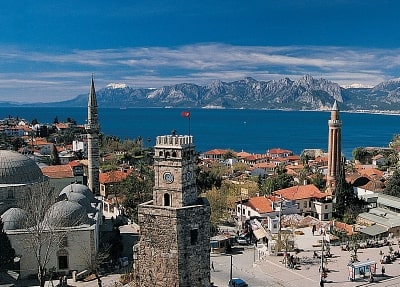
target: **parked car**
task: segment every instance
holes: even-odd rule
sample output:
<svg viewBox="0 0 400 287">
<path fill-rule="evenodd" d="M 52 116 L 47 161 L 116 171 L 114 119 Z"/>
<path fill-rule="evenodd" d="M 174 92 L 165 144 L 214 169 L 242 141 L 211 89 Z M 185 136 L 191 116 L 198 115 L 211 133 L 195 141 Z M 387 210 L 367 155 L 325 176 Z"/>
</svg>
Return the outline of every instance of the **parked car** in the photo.
<svg viewBox="0 0 400 287">
<path fill-rule="evenodd" d="M 248 287 L 248 284 L 243 280 L 239 278 L 232 278 L 232 280 L 228 283 L 228 287 Z"/>
<path fill-rule="evenodd" d="M 249 242 L 248 241 L 246 237 L 242 236 L 239 236 L 236 238 L 236 242 L 240 245 L 248 245 Z"/>
</svg>

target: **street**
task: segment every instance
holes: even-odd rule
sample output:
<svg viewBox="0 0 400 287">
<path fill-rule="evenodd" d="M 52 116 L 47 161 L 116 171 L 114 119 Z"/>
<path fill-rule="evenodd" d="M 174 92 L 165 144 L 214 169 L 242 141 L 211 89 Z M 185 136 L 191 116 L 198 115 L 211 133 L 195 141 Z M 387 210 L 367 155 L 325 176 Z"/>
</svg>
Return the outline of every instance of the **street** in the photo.
<svg viewBox="0 0 400 287">
<path fill-rule="evenodd" d="M 262 287 L 269 286 L 273 287 L 278 286 L 291 286 L 286 283 L 276 279 L 266 273 L 261 271 L 257 264 L 254 264 L 258 257 L 258 250 L 251 246 L 246 246 L 246 247 L 234 249 L 232 256 L 232 278 L 241 278 L 252 287 Z M 216 255 L 212 254 L 211 257 L 211 262 L 213 263 L 215 271 L 211 270 L 211 280 L 217 287 L 227 287 L 230 276 L 230 265 L 231 255 L 227 254 Z"/>
</svg>

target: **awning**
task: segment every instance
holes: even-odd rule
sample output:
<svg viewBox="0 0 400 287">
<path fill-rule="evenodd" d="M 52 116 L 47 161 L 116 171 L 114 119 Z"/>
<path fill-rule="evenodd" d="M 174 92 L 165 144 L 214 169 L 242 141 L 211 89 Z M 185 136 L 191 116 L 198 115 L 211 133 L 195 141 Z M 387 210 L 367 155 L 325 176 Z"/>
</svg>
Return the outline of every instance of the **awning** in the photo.
<svg viewBox="0 0 400 287">
<path fill-rule="evenodd" d="M 388 228 L 380 225 L 375 224 L 375 225 L 370 226 L 365 228 L 360 229 L 360 232 L 366 234 L 370 236 L 375 236 L 384 233 L 388 231 Z"/>
<path fill-rule="evenodd" d="M 267 233 L 263 227 L 261 227 L 255 230 L 253 230 L 253 233 L 257 240 L 261 239 L 262 238 L 267 237 Z"/>
</svg>

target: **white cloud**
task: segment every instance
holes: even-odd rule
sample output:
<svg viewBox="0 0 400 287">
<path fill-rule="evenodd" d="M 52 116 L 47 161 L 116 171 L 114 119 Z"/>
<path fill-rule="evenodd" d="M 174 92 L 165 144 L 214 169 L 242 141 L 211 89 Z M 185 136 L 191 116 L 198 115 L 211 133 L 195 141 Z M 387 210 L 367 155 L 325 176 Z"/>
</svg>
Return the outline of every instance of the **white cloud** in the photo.
<svg viewBox="0 0 400 287">
<path fill-rule="evenodd" d="M 400 69 L 400 57 L 399 49 L 371 49 L 340 47 L 296 46 L 278 47 L 234 46 L 212 43 L 182 46 L 174 48 L 155 47 L 93 50 L 74 50 L 66 52 L 43 52 L 22 50 L 15 47 L 0 47 L 0 100 L 5 100 L 4 92 L 21 101 L 39 101 L 68 99 L 87 92 L 91 74 L 95 72 L 96 86 L 101 89 L 111 82 L 123 82 L 133 87 L 156 87 L 183 82 L 188 82 L 204 85 L 214 80 L 231 81 L 250 76 L 258 80 L 269 80 L 287 77 L 295 79 L 307 74 L 320 78 L 324 78 L 343 85 L 358 83 L 365 85 L 375 85 L 388 79 L 398 77 Z M 37 94 L 39 98 L 33 98 L 26 94 Z"/>
</svg>

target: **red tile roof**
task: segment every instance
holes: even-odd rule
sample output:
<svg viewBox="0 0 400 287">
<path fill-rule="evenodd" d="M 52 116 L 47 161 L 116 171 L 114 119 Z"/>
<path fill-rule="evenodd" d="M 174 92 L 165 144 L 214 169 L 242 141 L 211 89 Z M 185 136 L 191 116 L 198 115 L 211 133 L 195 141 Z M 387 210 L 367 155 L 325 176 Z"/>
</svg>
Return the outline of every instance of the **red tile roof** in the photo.
<svg viewBox="0 0 400 287">
<path fill-rule="evenodd" d="M 259 196 L 257 197 L 253 197 L 248 200 L 248 206 L 252 208 L 254 210 L 261 214 L 264 213 L 274 212 L 273 211 L 273 209 L 271 200 L 268 198 L 263 196 Z"/>
<path fill-rule="evenodd" d="M 309 185 L 300 185 L 287 188 L 276 191 L 275 194 L 280 195 L 284 198 L 288 200 L 297 200 L 309 198 L 323 198 L 327 196 L 329 194 L 323 193 L 322 193 L 316 186 L 312 184 L 307 184 Z"/>
<path fill-rule="evenodd" d="M 74 177 L 72 167 L 68 165 L 56 165 L 52 166 L 46 166 L 41 168 L 43 174 L 49 177 L 50 178 L 55 179 L 68 178 L 72 178 Z"/>
<path fill-rule="evenodd" d="M 229 150 L 219 149 L 215 149 L 211 150 L 203 153 L 206 155 L 223 155 L 227 153 L 228 151 Z"/>
<path fill-rule="evenodd" d="M 119 170 L 115 171 L 100 173 L 99 176 L 99 182 L 103 184 L 110 183 L 119 182 L 123 180 L 128 177 L 132 170 L 122 171 Z"/>
</svg>

